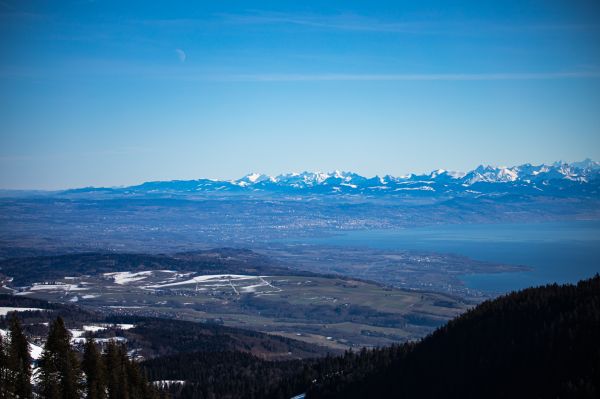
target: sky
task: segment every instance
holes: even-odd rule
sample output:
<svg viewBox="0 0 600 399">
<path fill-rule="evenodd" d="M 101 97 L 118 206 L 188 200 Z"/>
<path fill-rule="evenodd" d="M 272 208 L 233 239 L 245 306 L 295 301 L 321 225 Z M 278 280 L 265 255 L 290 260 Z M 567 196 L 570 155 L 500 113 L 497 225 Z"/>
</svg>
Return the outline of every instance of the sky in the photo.
<svg viewBox="0 0 600 399">
<path fill-rule="evenodd" d="M 342 0 L 320 1 L 57 1 L 0 0 L 0 189 L 55 189 L 88 186 L 121 186 L 156 180 L 209 178 L 234 179 L 253 171 L 275 175 L 286 172 L 348 170 L 368 176 L 427 172 L 439 168 L 466 171 L 480 164 L 505 165 L 600 159 L 600 1 L 484 1 L 360 1 Z"/>
</svg>

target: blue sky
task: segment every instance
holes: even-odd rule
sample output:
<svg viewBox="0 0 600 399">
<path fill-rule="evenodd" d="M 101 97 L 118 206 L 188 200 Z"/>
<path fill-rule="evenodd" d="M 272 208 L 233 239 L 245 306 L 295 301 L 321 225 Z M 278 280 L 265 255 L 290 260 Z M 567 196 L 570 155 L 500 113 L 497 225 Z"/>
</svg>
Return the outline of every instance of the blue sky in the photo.
<svg viewBox="0 0 600 399">
<path fill-rule="evenodd" d="M 600 9 L 598 1 L 336 1 L 270 2 L 202 1 L 0 1 L 0 188 L 45 188 L 50 189 L 93 185 L 112 186 L 167 179 L 236 178 L 253 171 L 275 174 L 292 171 L 344 169 L 368 175 L 430 171 L 439 167 L 464 171 L 483 163 L 503 165 L 600 158 Z"/>
</svg>

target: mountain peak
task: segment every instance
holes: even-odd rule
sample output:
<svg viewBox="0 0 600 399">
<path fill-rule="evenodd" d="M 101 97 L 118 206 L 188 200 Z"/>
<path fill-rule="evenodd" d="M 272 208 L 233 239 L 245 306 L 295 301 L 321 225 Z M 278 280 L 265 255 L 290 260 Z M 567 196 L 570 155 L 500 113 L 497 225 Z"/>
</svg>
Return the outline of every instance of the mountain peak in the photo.
<svg viewBox="0 0 600 399">
<path fill-rule="evenodd" d="M 571 163 L 570 165 L 575 168 L 587 170 L 588 169 L 595 170 L 600 169 L 600 162 L 594 161 L 589 158 L 587 158 L 582 161 L 576 162 Z"/>
<path fill-rule="evenodd" d="M 237 180 L 232 181 L 232 183 L 243 187 L 246 186 L 251 185 L 265 181 L 272 180 L 270 176 L 254 172 L 248 174 L 241 178 Z"/>
</svg>

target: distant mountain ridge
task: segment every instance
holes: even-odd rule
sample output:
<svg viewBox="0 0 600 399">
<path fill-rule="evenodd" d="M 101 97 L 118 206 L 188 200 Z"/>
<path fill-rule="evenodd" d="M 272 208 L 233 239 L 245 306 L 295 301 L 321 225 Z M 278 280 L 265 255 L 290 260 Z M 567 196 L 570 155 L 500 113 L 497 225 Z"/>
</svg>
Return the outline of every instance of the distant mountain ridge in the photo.
<svg viewBox="0 0 600 399">
<path fill-rule="evenodd" d="M 568 163 L 558 162 L 549 165 L 543 164 L 539 165 L 525 164 L 509 167 L 480 166 L 466 173 L 438 169 L 428 174 L 413 174 L 397 177 L 391 175 L 368 177 L 346 171 L 289 173 L 276 176 L 252 173 L 236 180 L 220 180 L 208 179 L 161 181 L 148 182 L 135 186 L 112 188 L 85 188 L 62 191 L 61 194 L 100 193 L 133 196 L 189 195 L 200 194 L 226 194 L 260 193 L 289 195 L 308 194 L 337 194 L 379 196 L 469 196 L 509 194 L 542 195 L 557 195 L 564 196 L 577 195 L 598 196 L 600 179 L 600 163 L 589 159 L 579 162 Z"/>
</svg>

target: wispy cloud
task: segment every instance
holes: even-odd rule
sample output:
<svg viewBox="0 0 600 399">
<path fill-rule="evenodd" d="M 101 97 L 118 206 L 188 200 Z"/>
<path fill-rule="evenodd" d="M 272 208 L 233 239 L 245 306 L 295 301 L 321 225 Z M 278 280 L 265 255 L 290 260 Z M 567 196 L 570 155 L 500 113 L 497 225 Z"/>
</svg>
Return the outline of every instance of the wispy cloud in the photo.
<svg viewBox="0 0 600 399">
<path fill-rule="evenodd" d="M 185 53 L 175 50 L 180 61 L 177 65 L 155 64 L 99 59 L 80 59 L 44 67 L 24 67 L 5 65 L 0 65 L 0 79 L 20 79 L 31 80 L 59 79 L 63 80 L 95 78 L 179 81 L 248 82 L 365 82 L 386 81 L 390 82 L 415 81 L 486 81 L 588 79 L 600 79 L 600 69 L 592 66 L 583 69 L 556 71 L 498 72 L 402 73 L 355 73 L 337 72 L 317 73 L 245 72 L 238 70 L 230 70 L 226 72 L 219 72 L 217 68 L 190 66 L 184 62 L 186 58 Z"/>
<path fill-rule="evenodd" d="M 252 13 L 238 14 L 216 14 L 226 23 L 242 25 L 288 25 L 333 30 L 392 33 L 427 34 L 465 34 L 481 32 L 494 32 L 553 31 L 588 30 L 600 30 L 600 25 L 576 24 L 536 24 L 526 23 L 502 24 L 481 20 L 443 21 L 428 19 L 405 21 L 386 20 L 355 14 L 337 14 L 333 15 L 280 13 L 256 11 Z M 181 23 L 190 24 L 190 20 L 185 20 Z"/>
<path fill-rule="evenodd" d="M 544 72 L 522 73 L 469 73 L 425 74 L 261 74 L 239 75 L 232 75 L 222 78 L 227 80 L 276 82 L 313 81 L 487 81 L 510 80 L 539 80 L 600 78 L 600 71 L 575 71 L 573 72 Z"/>
<path fill-rule="evenodd" d="M 282 24 L 339 30 L 360 31 L 395 32 L 416 33 L 421 33 L 427 31 L 433 31 L 435 27 L 429 23 L 419 22 L 393 22 L 380 20 L 353 14 L 325 15 L 304 15 L 280 13 L 268 13 L 259 12 L 250 14 L 217 14 L 227 23 L 252 25 L 250 24 Z"/>
</svg>

